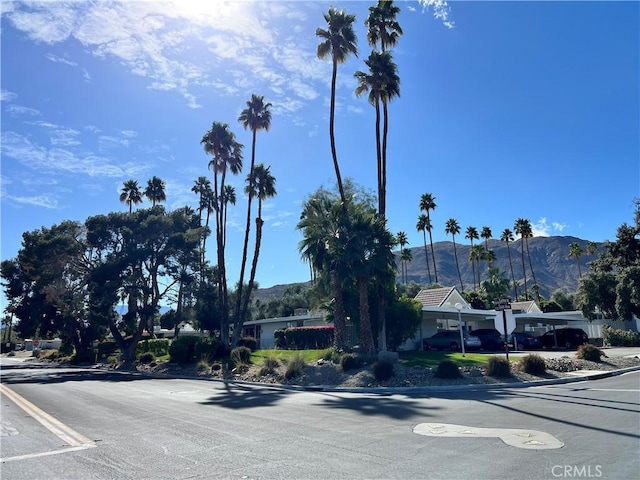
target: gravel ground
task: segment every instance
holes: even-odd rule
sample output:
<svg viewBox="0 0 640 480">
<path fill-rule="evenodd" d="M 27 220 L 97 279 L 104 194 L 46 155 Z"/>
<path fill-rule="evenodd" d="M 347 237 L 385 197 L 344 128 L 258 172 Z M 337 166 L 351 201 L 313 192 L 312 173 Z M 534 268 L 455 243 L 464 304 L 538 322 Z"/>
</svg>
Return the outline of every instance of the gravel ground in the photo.
<svg viewBox="0 0 640 480">
<path fill-rule="evenodd" d="M 486 375 L 483 367 L 465 367 L 460 369 L 462 377 L 458 379 L 443 379 L 435 377 L 435 370 L 427 367 L 408 367 L 401 362 L 394 365 L 394 374 L 389 380 L 383 381 L 376 380 L 371 367 L 366 365 L 358 369 L 345 372 L 337 365 L 330 362 L 320 360 L 315 364 L 309 364 L 305 367 L 302 375 L 291 379 L 285 379 L 286 365 L 281 365 L 272 374 L 260 375 L 260 366 L 253 365 L 242 371 L 208 370 L 197 372 L 195 366 L 182 366 L 166 363 L 147 366 L 138 366 L 139 370 L 170 375 L 193 376 L 271 384 L 336 387 L 341 388 L 374 387 L 405 387 L 489 384 L 533 381 L 569 377 L 571 372 L 582 370 L 613 370 L 630 367 L 640 366 L 640 359 L 636 357 L 608 357 L 599 362 L 586 361 L 567 356 L 562 358 L 545 359 L 547 371 L 542 377 L 521 372 L 519 361 L 512 365 L 512 376 L 497 378 Z"/>
</svg>

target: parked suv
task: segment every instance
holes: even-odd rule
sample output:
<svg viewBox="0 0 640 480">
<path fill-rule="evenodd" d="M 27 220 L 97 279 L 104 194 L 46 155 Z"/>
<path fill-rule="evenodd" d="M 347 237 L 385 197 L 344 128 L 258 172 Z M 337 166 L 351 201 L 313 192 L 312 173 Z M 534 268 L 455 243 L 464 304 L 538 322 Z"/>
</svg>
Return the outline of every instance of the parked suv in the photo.
<svg viewBox="0 0 640 480">
<path fill-rule="evenodd" d="M 430 337 L 423 340 L 423 350 L 428 350 L 433 349 L 437 350 L 444 349 L 449 349 L 453 351 L 457 351 L 460 350 L 460 332 L 456 330 L 443 330 Z M 465 350 L 481 349 L 481 344 L 480 339 L 470 335 L 465 335 L 464 338 L 465 346 Z"/>
<path fill-rule="evenodd" d="M 480 338 L 483 350 L 503 350 L 504 339 L 502 335 L 498 330 L 494 329 L 484 328 L 486 329 L 477 329 L 470 332 L 470 335 Z"/>
<path fill-rule="evenodd" d="M 548 331 L 539 337 L 538 336 L 543 348 L 550 349 L 557 345 L 559 347 L 569 349 L 574 349 L 583 344 L 588 342 L 588 336 L 581 328 L 574 328 L 567 327 Z M 554 337 L 554 331 L 555 333 L 555 340 Z"/>
</svg>

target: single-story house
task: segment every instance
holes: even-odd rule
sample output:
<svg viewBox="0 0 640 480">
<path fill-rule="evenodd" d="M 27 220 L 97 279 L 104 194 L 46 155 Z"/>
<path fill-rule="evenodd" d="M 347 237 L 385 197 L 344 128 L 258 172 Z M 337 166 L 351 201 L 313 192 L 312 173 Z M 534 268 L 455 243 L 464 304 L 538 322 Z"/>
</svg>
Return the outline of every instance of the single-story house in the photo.
<svg viewBox="0 0 640 480">
<path fill-rule="evenodd" d="M 320 326 L 329 325 L 325 320 L 326 316 L 326 312 L 322 311 L 314 311 L 310 312 L 306 309 L 296 309 L 293 316 L 263 319 L 244 322 L 243 329 L 243 336 L 250 336 L 254 338 L 258 341 L 258 348 L 263 349 L 275 348 L 274 332 L 277 330 L 293 327 Z"/>
</svg>

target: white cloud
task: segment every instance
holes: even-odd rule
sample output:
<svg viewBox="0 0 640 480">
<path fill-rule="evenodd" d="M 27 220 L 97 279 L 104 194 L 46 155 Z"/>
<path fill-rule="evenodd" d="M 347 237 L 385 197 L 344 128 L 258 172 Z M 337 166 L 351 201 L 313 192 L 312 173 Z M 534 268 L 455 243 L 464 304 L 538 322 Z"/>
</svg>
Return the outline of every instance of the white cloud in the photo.
<svg viewBox="0 0 640 480">
<path fill-rule="evenodd" d="M 532 224 L 532 230 L 533 236 L 546 237 L 555 234 L 560 233 L 569 226 L 565 223 L 557 222 L 553 222 L 549 223 L 546 217 L 541 217 L 537 222 Z"/>
<path fill-rule="evenodd" d="M 36 116 L 40 116 L 43 114 L 37 110 L 32 108 L 14 104 L 11 104 L 6 107 L 7 112 L 13 115 L 25 115 Z"/>
<path fill-rule="evenodd" d="M 44 56 L 49 60 L 56 63 L 62 63 L 67 65 L 76 67 L 78 64 L 65 58 L 60 57 L 50 53 L 49 53 Z"/>
<path fill-rule="evenodd" d="M 17 97 L 16 93 L 3 89 L 1 90 L 0 91 L 0 101 L 4 101 L 9 102 L 13 101 Z"/>
<path fill-rule="evenodd" d="M 447 1 L 443 0 L 418 0 L 418 3 L 422 5 L 423 11 L 427 10 L 433 10 L 433 17 L 441 21 L 445 27 L 450 29 L 455 27 L 455 23 L 450 18 L 450 9 Z"/>
<path fill-rule="evenodd" d="M 58 208 L 58 200 L 52 197 L 46 195 L 26 196 L 14 196 L 8 195 L 3 193 L 2 197 L 4 200 L 8 200 L 15 203 L 32 206 L 41 207 L 49 209 L 54 209 Z"/>
</svg>

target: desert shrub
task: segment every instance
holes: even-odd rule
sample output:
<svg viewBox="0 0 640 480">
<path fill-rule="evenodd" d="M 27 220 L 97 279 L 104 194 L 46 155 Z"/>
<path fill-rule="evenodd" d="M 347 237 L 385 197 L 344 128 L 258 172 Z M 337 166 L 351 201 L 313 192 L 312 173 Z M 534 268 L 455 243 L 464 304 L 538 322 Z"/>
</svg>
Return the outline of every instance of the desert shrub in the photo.
<svg viewBox="0 0 640 480">
<path fill-rule="evenodd" d="M 168 339 L 146 339 L 139 342 L 136 346 L 136 354 L 140 355 L 146 352 L 151 352 L 157 357 L 167 355 L 169 352 L 170 343 Z"/>
<path fill-rule="evenodd" d="M 195 346 L 199 338 L 190 336 L 183 336 L 177 338 L 172 341 L 169 347 L 170 362 L 183 364 L 185 363 L 189 363 L 195 360 Z"/>
<path fill-rule="evenodd" d="M 304 368 L 306 365 L 304 358 L 301 354 L 296 354 L 288 360 L 286 367 L 285 374 L 284 374 L 286 379 L 291 379 L 299 376 L 303 374 Z"/>
<path fill-rule="evenodd" d="M 435 372 L 435 377 L 443 379 L 453 379 L 462 377 L 462 375 L 457 364 L 449 360 L 441 360 L 438 365 Z"/>
<path fill-rule="evenodd" d="M 506 358 L 495 356 L 489 358 L 485 367 L 486 375 L 499 378 L 509 377 L 511 375 L 510 364 L 506 359 Z"/>
<path fill-rule="evenodd" d="M 581 359 L 596 362 L 600 362 L 603 355 L 605 355 L 604 352 L 594 345 L 590 344 L 584 344 L 579 346 L 575 356 L 579 359 Z"/>
<path fill-rule="evenodd" d="M 361 365 L 356 355 L 351 353 L 346 353 L 341 356 L 340 361 L 340 365 L 343 371 L 347 371 L 351 370 L 356 369 Z"/>
<path fill-rule="evenodd" d="M 97 350 L 89 349 L 81 350 L 76 352 L 71 358 L 71 364 L 77 365 L 80 364 L 95 364 L 97 360 Z"/>
<path fill-rule="evenodd" d="M 373 369 L 374 377 L 379 381 L 385 381 L 390 379 L 394 374 L 394 367 L 392 363 L 387 361 L 377 361 L 373 363 Z"/>
<path fill-rule="evenodd" d="M 247 365 L 250 363 L 251 351 L 248 347 L 240 346 L 232 349 L 230 356 L 232 362 L 235 367 L 239 367 Z"/>
<path fill-rule="evenodd" d="M 263 364 L 258 375 L 263 376 L 274 373 L 279 366 L 280 366 L 280 362 L 277 356 L 272 352 L 268 352 L 264 359 Z"/>
<path fill-rule="evenodd" d="M 522 366 L 522 370 L 526 373 L 534 375 L 541 375 L 546 373 L 546 367 L 545 360 L 540 355 L 534 354 L 528 354 L 522 358 L 521 364 Z"/>
<path fill-rule="evenodd" d="M 203 356 L 199 361 L 196 366 L 196 371 L 199 372 L 203 372 L 208 371 L 210 367 L 209 363 L 209 359 L 207 356 Z"/>
<path fill-rule="evenodd" d="M 252 337 L 246 336 L 248 337 L 243 337 L 238 340 L 237 345 L 238 346 L 244 346 L 248 348 L 253 352 L 257 350 L 258 344 L 256 339 Z"/>
<path fill-rule="evenodd" d="M 142 354 L 141 354 L 139 359 L 140 363 L 145 364 L 149 364 L 156 361 L 156 356 L 151 352 L 146 352 Z"/>
<path fill-rule="evenodd" d="M 62 342 L 59 348 L 58 349 L 58 353 L 60 357 L 67 357 L 72 356 L 75 350 L 73 344 L 71 343 L 66 342 Z"/>
<path fill-rule="evenodd" d="M 199 359 L 205 356 L 210 359 L 219 358 L 222 354 L 224 349 L 221 341 L 217 339 L 212 337 L 206 338 L 197 338 L 196 342 L 194 346 L 194 359 Z"/>
<path fill-rule="evenodd" d="M 619 329 L 615 329 L 609 326 L 605 325 L 602 329 L 603 340 L 605 344 L 612 346 L 640 346 L 640 333 L 628 330 Z"/>
<path fill-rule="evenodd" d="M 110 365 L 115 365 L 119 363 L 119 357 L 116 355 L 111 355 L 107 357 L 107 363 Z"/>
</svg>

